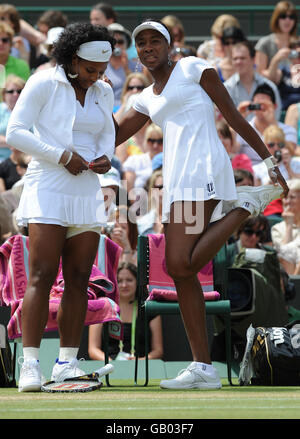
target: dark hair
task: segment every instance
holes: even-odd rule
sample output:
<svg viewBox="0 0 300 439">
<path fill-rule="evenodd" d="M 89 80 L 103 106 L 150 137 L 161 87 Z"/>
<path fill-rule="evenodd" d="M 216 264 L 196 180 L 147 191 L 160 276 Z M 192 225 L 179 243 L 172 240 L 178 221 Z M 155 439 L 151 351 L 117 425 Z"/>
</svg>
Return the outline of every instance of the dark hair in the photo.
<svg viewBox="0 0 300 439">
<path fill-rule="evenodd" d="M 119 272 L 124 269 L 128 270 L 135 278 L 136 280 L 136 285 L 135 296 L 136 300 L 138 297 L 138 293 L 137 274 L 137 266 L 132 263 L 128 262 L 121 262 L 118 267 L 117 272 L 117 277 L 119 273 Z"/>
<path fill-rule="evenodd" d="M 254 226 L 257 226 L 258 230 L 262 231 L 261 232 L 261 233 L 259 241 L 262 243 L 269 242 L 270 240 L 270 225 L 268 220 L 265 216 L 260 214 L 261 215 L 253 216 L 249 216 L 239 227 L 237 231 L 237 236 L 239 237 L 242 232 L 246 229 L 249 228 L 253 229 Z"/>
<path fill-rule="evenodd" d="M 243 40 L 245 41 L 240 41 L 236 43 L 233 47 L 233 48 L 241 46 L 243 46 L 247 48 L 249 52 L 250 56 L 253 60 L 254 57 L 255 59 L 256 51 L 252 43 L 248 40 Z"/>
<path fill-rule="evenodd" d="M 221 39 L 223 44 L 225 42 L 227 38 L 231 38 L 237 41 L 243 41 L 246 39 L 244 34 L 242 30 L 239 28 L 235 26 L 232 26 L 225 28 L 223 31 Z"/>
<path fill-rule="evenodd" d="M 54 10 L 48 10 L 42 14 L 39 18 L 37 24 L 45 24 L 50 28 L 48 29 L 55 27 L 66 27 L 68 23 L 68 19 L 67 16 L 60 11 Z"/>
<path fill-rule="evenodd" d="M 59 65 L 63 65 L 65 67 L 71 65 L 73 56 L 77 51 L 80 45 L 92 41 L 109 41 L 113 50 L 115 41 L 108 31 L 106 27 L 98 25 L 93 25 L 89 23 L 75 23 L 68 26 L 61 34 L 57 42 L 54 43 L 53 57 L 54 57 Z"/>
<path fill-rule="evenodd" d="M 117 271 L 117 275 L 121 270 L 125 269 L 129 270 L 136 279 L 137 279 L 137 268 L 135 264 L 128 262 L 121 262 L 118 267 Z"/>
<path fill-rule="evenodd" d="M 252 173 L 248 170 L 246 169 L 236 168 L 238 169 L 234 169 L 234 174 L 235 184 L 237 184 L 244 180 L 246 178 L 250 179 L 253 184 L 254 184 L 254 177 Z"/>
<path fill-rule="evenodd" d="M 263 83 L 256 88 L 253 94 L 253 97 L 258 94 L 264 94 L 269 96 L 274 104 L 276 103 L 275 95 L 273 90 L 267 83 Z"/>
<path fill-rule="evenodd" d="M 112 6 L 106 3 L 99 3 L 95 5 L 94 5 L 91 10 L 97 10 L 101 12 L 105 15 L 106 19 L 111 19 L 115 22 L 117 22 L 117 15 L 115 11 L 112 7 Z"/>
</svg>

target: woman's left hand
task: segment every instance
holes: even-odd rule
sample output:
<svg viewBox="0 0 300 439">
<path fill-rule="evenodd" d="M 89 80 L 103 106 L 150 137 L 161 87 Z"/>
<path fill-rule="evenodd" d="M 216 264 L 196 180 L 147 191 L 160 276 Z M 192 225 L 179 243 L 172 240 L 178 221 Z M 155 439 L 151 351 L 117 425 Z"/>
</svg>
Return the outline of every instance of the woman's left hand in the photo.
<svg viewBox="0 0 300 439">
<path fill-rule="evenodd" d="M 111 167 L 111 163 L 110 161 L 106 155 L 104 155 L 100 157 L 89 163 L 89 169 L 90 169 L 96 173 L 100 174 L 104 174 L 109 171 L 109 170 Z"/>
</svg>

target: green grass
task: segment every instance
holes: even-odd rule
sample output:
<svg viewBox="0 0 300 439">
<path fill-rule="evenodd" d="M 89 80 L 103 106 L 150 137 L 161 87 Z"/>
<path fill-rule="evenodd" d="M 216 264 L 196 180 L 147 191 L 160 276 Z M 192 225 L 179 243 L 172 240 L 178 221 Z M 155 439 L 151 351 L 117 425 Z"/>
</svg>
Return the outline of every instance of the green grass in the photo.
<svg viewBox="0 0 300 439">
<path fill-rule="evenodd" d="M 86 393 L 67 394 L 33 393 L 19 393 L 17 389 L 0 389 L 0 419 L 116 419 L 176 419 L 180 420 L 189 419 L 300 419 L 300 387 L 229 386 L 224 378 L 222 389 L 215 391 L 204 391 L 198 390 L 176 391 L 160 390 L 159 385 L 159 380 L 150 380 L 148 387 L 132 387 L 132 381 L 120 380 L 111 380 L 112 387 L 103 386 L 100 390 Z"/>
</svg>

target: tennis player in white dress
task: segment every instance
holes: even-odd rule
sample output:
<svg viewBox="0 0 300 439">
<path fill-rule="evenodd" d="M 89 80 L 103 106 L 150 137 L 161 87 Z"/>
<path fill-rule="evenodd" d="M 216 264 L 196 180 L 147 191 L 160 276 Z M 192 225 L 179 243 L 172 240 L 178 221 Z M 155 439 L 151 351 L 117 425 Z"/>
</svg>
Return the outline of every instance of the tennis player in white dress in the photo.
<svg viewBox="0 0 300 439">
<path fill-rule="evenodd" d="M 119 123 L 117 129 L 117 146 L 123 142 L 146 123 L 150 119 L 162 128 L 164 141 L 163 158 L 163 218 L 166 242 L 166 266 L 175 283 L 182 316 L 194 361 L 174 379 L 161 381 L 160 387 L 170 389 L 207 388 L 221 388 L 221 382 L 217 372 L 211 363 L 206 330 L 205 307 L 201 286 L 198 281 L 197 274 L 214 256 L 236 229 L 249 215 L 258 213 L 273 199 L 287 194 L 288 190 L 286 183 L 268 150 L 252 128 L 237 111 L 231 99 L 212 66 L 201 59 L 194 57 L 188 57 L 174 63 L 170 61 L 171 37 L 166 27 L 158 21 L 152 20 L 141 23 L 133 32 L 137 51 L 141 63 L 150 70 L 154 82 L 138 96 L 133 108 L 129 110 Z M 273 185 L 256 188 L 250 187 L 235 188 L 232 167 L 228 156 L 218 136 L 215 125 L 214 104 L 216 104 L 224 117 L 236 132 L 247 140 L 261 157 L 268 168 Z M 230 212 L 224 216 L 225 203 Z"/>
<path fill-rule="evenodd" d="M 18 223 L 29 228 L 29 279 L 22 306 L 22 336 L 24 360 L 19 381 L 19 391 L 40 391 L 42 376 L 39 364 L 39 350 L 41 340 L 48 317 L 49 305 L 49 292 L 56 278 L 61 256 L 65 287 L 57 318 L 60 338 L 60 347 L 58 359 L 53 369 L 51 380 L 58 381 L 85 374 L 77 366 L 77 356 L 87 308 L 87 284 L 98 247 L 101 226 L 106 224 L 105 206 L 97 173 L 106 173 L 109 169 L 115 146 L 115 128 L 112 116 L 113 106 L 113 92 L 111 86 L 101 79 L 105 71 L 115 43 L 105 27 L 95 27 L 90 24 L 74 24 L 65 29 L 55 44 L 56 67 L 33 74 L 29 79 L 11 116 L 7 132 L 8 143 L 32 156 L 25 178 L 24 188 L 18 211 Z"/>
</svg>

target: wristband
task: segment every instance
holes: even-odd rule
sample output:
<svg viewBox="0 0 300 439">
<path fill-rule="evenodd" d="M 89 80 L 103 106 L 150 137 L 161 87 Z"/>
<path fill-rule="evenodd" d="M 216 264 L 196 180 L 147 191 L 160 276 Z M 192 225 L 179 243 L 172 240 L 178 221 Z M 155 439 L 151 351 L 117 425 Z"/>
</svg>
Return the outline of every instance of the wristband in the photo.
<svg viewBox="0 0 300 439">
<path fill-rule="evenodd" d="M 272 156 L 271 156 L 267 157 L 267 158 L 263 160 L 266 165 L 268 169 L 273 169 L 276 165 L 277 167 L 277 164 L 276 159 Z"/>
<path fill-rule="evenodd" d="M 70 162 L 72 158 L 73 154 L 74 153 L 70 151 L 70 153 L 68 159 L 64 165 L 65 166 L 67 166 Z"/>
</svg>

